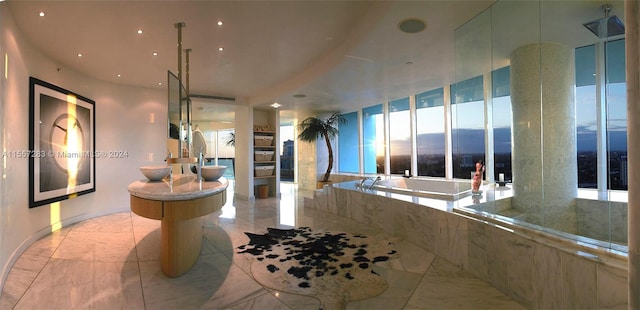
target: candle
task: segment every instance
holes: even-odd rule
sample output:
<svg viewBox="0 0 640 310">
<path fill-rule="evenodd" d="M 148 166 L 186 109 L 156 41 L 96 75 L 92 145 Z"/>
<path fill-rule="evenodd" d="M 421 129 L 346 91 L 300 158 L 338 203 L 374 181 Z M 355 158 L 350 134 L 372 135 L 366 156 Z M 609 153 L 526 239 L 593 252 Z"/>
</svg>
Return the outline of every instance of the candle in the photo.
<svg viewBox="0 0 640 310">
<path fill-rule="evenodd" d="M 504 182 L 504 173 L 499 173 L 499 182 Z"/>
<path fill-rule="evenodd" d="M 405 170 L 404 173 L 405 176 L 410 176 L 410 170 Z"/>
</svg>

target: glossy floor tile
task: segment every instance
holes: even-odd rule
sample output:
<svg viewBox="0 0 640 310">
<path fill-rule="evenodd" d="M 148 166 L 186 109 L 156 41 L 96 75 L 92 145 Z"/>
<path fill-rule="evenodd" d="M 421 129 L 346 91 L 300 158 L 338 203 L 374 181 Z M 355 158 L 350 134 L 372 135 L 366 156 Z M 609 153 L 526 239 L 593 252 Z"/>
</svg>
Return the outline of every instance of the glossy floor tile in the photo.
<svg viewBox="0 0 640 310">
<path fill-rule="evenodd" d="M 373 269 L 388 283 L 388 289 L 373 298 L 348 303 L 345 309 L 522 309 L 523 307 L 493 287 L 429 252 L 412 244 L 362 224 L 304 206 L 304 197 L 297 192 L 294 184 L 282 184 L 282 197 L 257 200 L 253 202 L 229 199 L 223 209 L 203 218 L 203 244 L 200 257 L 193 268 L 182 277 L 168 279 L 160 270 L 160 221 L 145 219 L 130 212 L 114 214 L 87 220 L 59 230 L 33 244 L 18 260 L 11 270 L 0 298 L 0 309 L 330 309 L 332 305 L 322 305 L 318 298 L 285 292 L 263 286 L 253 279 L 251 268 L 254 259 L 251 255 L 239 254 L 237 248 L 250 240 L 244 232 L 265 233 L 267 227 L 288 228 L 307 226 L 314 230 L 360 234 L 378 240 L 392 240 L 400 255 L 397 259 L 377 263 Z M 229 198 L 234 197 L 231 187 L 228 191 Z"/>
</svg>

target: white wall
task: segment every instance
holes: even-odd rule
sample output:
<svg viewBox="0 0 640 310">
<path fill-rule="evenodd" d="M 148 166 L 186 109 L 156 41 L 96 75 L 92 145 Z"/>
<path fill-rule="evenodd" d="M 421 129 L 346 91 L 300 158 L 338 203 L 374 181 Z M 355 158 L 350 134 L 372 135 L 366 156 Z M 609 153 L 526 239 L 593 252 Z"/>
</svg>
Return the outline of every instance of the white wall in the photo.
<svg viewBox="0 0 640 310">
<path fill-rule="evenodd" d="M 21 35 L 7 9 L 0 3 L 0 52 L 2 71 L 0 78 L 0 144 L 3 151 L 29 150 L 29 77 L 33 76 L 88 98 L 95 101 L 96 141 L 96 151 L 126 151 L 128 156 L 124 158 L 96 158 L 95 176 L 96 192 L 59 203 L 28 209 L 29 174 L 28 176 L 28 158 L 13 158 L 5 156 L 0 164 L 0 269 L 2 273 L 2 286 L 16 258 L 34 241 L 63 225 L 106 214 L 129 210 L 128 184 L 143 177 L 137 167 L 151 163 L 162 163 L 166 154 L 166 90 L 143 89 L 112 84 L 90 78 L 67 69 L 33 48 Z M 5 54 L 8 58 L 7 75 L 5 78 Z M 150 114 L 154 114 L 155 121 L 151 123 Z"/>
<path fill-rule="evenodd" d="M 254 197 L 253 182 L 253 163 L 252 159 L 253 153 L 253 136 L 252 132 L 253 126 L 253 109 L 243 105 L 239 105 L 235 111 L 235 136 L 236 140 L 235 147 L 235 196 L 244 200 L 252 199 Z"/>
</svg>

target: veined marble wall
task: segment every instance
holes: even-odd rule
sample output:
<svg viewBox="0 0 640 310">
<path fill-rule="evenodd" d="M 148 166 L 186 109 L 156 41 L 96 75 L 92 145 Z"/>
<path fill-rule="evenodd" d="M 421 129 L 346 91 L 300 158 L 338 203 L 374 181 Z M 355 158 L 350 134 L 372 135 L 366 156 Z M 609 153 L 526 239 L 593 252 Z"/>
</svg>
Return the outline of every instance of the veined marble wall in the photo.
<svg viewBox="0 0 640 310">
<path fill-rule="evenodd" d="M 574 203 L 576 207 L 566 210 L 567 214 L 559 214 L 554 220 L 553 229 L 558 231 L 572 234 L 605 242 L 611 242 L 622 245 L 627 245 L 627 234 L 628 220 L 627 203 L 611 201 L 604 201 L 588 199 L 576 198 Z M 487 203 L 483 203 L 467 207 L 476 211 L 481 211 L 506 217 L 528 223 L 537 224 L 532 222 L 527 214 L 512 207 L 512 198 L 505 198 Z M 562 222 L 563 218 L 569 218 L 576 219 L 573 221 Z M 546 227 L 552 227 L 548 224 Z"/>
<path fill-rule="evenodd" d="M 623 202 L 615 202 L 581 199 L 576 199 L 577 235 L 586 237 L 598 240 L 609 241 L 620 244 L 627 244 L 627 239 L 628 215 L 627 208 L 628 204 Z"/>
<path fill-rule="evenodd" d="M 570 242 L 548 237 L 539 232 L 516 226 L 499 225 L 454 212 L 451 205 L 434 207 L 338 187 L 331 186 L 318 193 L 314 200 L 316 208 L 353 219 L 381 229 L 412 242 L 487 281 L 528 308 L 541 309 L 627 308 L 627 271 L 626 258 L 603 251 L 599 251 Z"/>
</svg>

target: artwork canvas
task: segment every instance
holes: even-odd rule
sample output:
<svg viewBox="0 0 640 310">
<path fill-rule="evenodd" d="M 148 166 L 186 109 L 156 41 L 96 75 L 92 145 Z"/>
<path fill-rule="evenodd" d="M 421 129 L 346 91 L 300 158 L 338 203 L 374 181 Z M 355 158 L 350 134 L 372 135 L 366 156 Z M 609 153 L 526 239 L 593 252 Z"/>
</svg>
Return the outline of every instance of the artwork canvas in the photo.
<svg viewBox="0 0 640 310">
<path fill-rule="evenodd" d="M 30 208 L 41 206 L 96 191 L 95 190 L 95 102 L 85 97 L 33 77 L 30 77 L 30 132 L 29 153 L 30 187 Z"/>
</svg>

